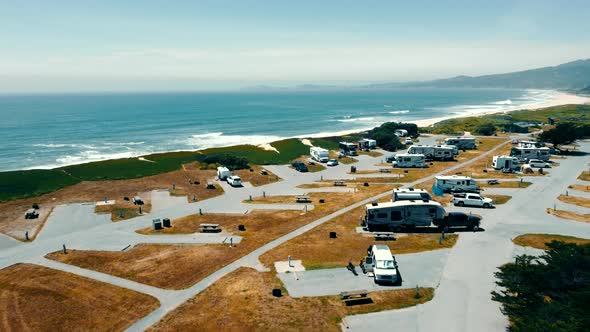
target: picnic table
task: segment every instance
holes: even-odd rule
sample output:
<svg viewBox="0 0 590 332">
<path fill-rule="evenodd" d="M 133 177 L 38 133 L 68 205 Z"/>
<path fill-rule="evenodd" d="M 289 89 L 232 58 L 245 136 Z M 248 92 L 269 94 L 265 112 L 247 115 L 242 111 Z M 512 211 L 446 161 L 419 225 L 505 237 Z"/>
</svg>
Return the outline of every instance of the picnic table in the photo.
<svg viewBox="0 0 590 332">
<path fill-rule="evenodd" d="M 311 202 L 311 198 L 309 196 L 303 195 L 299 195 L 297 196 L 296 197 L 296 202 L 299 203 L 309 203 Z"/>
<path fill-rule="evenodd" d="M 334 186 L 346 186 L 346 183 L 343 181 L 334 181 Z"/>
<path fill-rule="evenodd" d="M 221 231 L 220 226 L 219 224 L 205 223 L 201 223 L 203 224 L 200 224 L 201 231 L 202 233 L 209 232 L 217 232 Z"/>
<path fill-rule="evenodd" d="M 364 290 L 349 291 L 340 293 L 341 299 L 344 302 L 352 301 L 356 301 L 366 299 L 368 298 L 368 291 L 363 289 Z"/>
<path fill-rule="evenodd" d="M 499 181 L 496 179 L 492 179 L 487 181 L 488 185 L 494 185 L 499 184 Z"/>
<path fill-rule="evenodd" d="M 378 170 L 382 173 L 390 173 L 391 171 L 391 170 L 386 168 L 382 168 Z"/>
</svg>

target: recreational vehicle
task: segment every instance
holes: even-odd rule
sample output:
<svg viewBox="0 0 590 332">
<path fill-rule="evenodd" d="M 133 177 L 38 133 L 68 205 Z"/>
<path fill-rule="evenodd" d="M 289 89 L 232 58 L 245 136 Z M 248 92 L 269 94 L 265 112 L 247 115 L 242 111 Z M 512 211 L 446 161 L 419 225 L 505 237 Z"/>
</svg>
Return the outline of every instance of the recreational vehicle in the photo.
<svg viewBox="0 0 590 332">
<path fill-rule="evenodd" d="M 431 159 L 434 154 L 434 147 L 429 145 L 411 145 L 407 150 L 407 154 L 420 154 L 424 155 L 426 159 Z"/>
<path fill-rule="evenodd" d="M 356 156 L 357 154 L 357 145 L 353 143 L 345 142 L 339 142 L 339 149 L 341 154 L 348 156 Z"/>
<path fill-rule="evenodd" d="M 396 283 L 400 280 L 397 271 L 397 263 L 388 246 L 384 245 L 372 245 L 369 250 L 366 259 L 365 257 L 364 271 L 373 273 L 375 283 Z"/>
<path fill-rule="evenodd" d="M 407 151 L 408 154 L 423 154 L 427 160 L 452 160 L 454 156 L 454 149 L 450 147 L 444 146 L 417 145 L 412 145 L 414 146 L 409 147 Z"/>
<path fill-rule="evenodd" d="M 434 186 L 443 192 L 477 192 L 479 189 L 475 181 L 471 177 L 463 176 L 451 175 L 453 176 L 435 176 L 435 181 Z"/>
<path fill-rule="evenodd" d="M 377 146 L 376 140 L 372 139 L 366 139 L 366 138 L 358 141 L 358 145 L 360 149 L 375 149 Z"/>
<path fill-rule="evenodd" d="M 432 158 L 432 159 L 437 160 L 451 160 L 453 159 L 455 155 L 454 150 L 452 147 L 446 146 L 435 146 L 433 150 L 434 154 Z"/>
<path fill-rule="evenodd" d="M 455 145 L 448 145 L 444 144 L 442 145 L 438 145 L 443 148 L 447 148 L 452 150 L 454 156 L 460 155 L 459 154 L 459 150 L 457 146 Z"/>
<path fill-rule="evenodd" d="M 219 180 L 224 180 L 228 178 L 231 174 L 230 170 L 228 168 L 221 166 L 219 167 L 217 167 L 217 176 Z"/>
<path fill-rule="evenodd" d="M 362 226 L 366 226 L 370 231 L 378 229 L 399 229 L 403 227 L 414 227 L 418 226 L 427 227 L 431 225 L 434 220 L 443 219 L 445 216 L 445 211 L 441 204 L 435 201 L 429 200 L 401 200 L 401 201 L 378 203 L 374 203 L 366 205 L 366 211 L 365 216 L 362 222 Z"/>
<path fill-rule="evenodd" d="M 425 167 L 425 156 L 422 154 L 415 154 L 401 153 L 395 155 L 392 164 L 393 167 L 408 168 L 420 168 Z"/>
<path fill-rule="evenodd" d="M 397 188 L 393 190 L 393 194 L 392 201 L 413 200 L 424 200 L 428 201 L 433 200 L 431 196 L 427 191 L 423 189 L 405 188 Z"/>
<path fill-rule="evenodd" d="M 459 149 L 475 149 L 476 147 L 476 142 L 474 137 L 455 137 L 453 138 L 449 138 L 445 139 L 444 144 L 447 145 L 454 145 Z"/>
<path fill-rule="evenodd" d="M 518 159 L 518 158 L 510 156 L 502 155 L 498 156 L 494 156 L 493 158 L 492 167 L 497 170 L 499 170 L 508 169 L 512 171 L 516 171 L 520 170 L 520 163 Z"/>
<path fill-rule="evenodd" d="M 545 161 L 548 161 L 550 157 L 550 149 L 546 147 L 536 148 L 538 147 L 522 147 L 518 146 L 512 148 L 510 155 L 515 157 L 522 161 L 526 161 L 532 159 L 537 159 Z"/>
<path fill-rule="evenodd" d="M 310 154 L 312 158 L 313 159 L 319 162 L 327 162 L 329 159 L 329 151 L 320 147 L 311 147 L 310 150 Z"/>
<path fill-rule="evenodd" d="M 406 137 L 408 135 L 408 131 L 404 129 L 398 129 L 394 131 L 394 135 L 398 136 L 399 137 Z"/>
</svg>

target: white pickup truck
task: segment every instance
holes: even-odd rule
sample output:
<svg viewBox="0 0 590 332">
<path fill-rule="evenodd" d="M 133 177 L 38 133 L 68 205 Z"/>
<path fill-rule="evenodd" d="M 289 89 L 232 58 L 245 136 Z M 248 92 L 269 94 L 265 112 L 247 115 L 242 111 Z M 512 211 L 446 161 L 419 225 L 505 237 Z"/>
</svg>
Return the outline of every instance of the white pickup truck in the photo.
<svg viewBox="0 0 590 332">
<path fill-rule="evenodd" d="M 476 206 L 485 208 L 489 208 L 493 207 L 493 200 L 488 198 L 482 197 L 481 195 L 474 193 L 457 193 L 453 195 L 453 204 L 459 206 Z"/>
</svg>

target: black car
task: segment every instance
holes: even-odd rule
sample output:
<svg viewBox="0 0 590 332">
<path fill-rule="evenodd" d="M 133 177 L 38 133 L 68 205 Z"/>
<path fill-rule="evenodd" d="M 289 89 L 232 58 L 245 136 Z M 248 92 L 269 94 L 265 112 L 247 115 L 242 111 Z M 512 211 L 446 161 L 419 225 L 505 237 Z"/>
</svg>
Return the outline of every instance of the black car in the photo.
<svg viewBox="0 0 590 332">
<path fill-rule="evenodd" d="M 475 229 L 480 226 L 481 218 L 473 215 L 469 215 L 465 213 L 461 212 L 450 212 L 445 217 L 442 223 L 439 224 L 440 227 L 466 227 L 469 229 Z"/>
<path fill-rule="evenodd" d="M 300 172 L 308 172 L 308 168 L 307 167 L 304 163 L 300 161 L 295 161 L 297 162 L 292 163 L 293 168 Z"/>
</svg>

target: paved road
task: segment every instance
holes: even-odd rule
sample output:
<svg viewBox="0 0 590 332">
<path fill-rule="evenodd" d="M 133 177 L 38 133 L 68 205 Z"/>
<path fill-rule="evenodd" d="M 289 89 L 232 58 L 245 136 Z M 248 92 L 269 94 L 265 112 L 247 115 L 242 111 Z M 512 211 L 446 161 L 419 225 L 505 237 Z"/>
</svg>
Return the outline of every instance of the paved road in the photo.
<svg viewBox="0 0 590 332">
<path fill-rule="evenodd" d="M 450 251 L 447 263 L 443 271 L 440 285 L 437 289 L 434 299 L 428 303 L 407 309 L 346 317 L 351 330 L 390 331 L 392 321 L 397 328 L 407 331 L 504 331 L 508 323 L 506 317 L 502 315 L 496 302 L 491 301 L 490 292 L 496 288 L 493 274 L 500 265 L 513 260 L 514 255 L 522 253 L 523 249 L 513 244 L 510 240 L 521 233 L 552 233 L 590 238 L 590 225 L 583 223 L 560 219 L 546 213 L 544 208 L 552 207 L 558 195 L 565 192 L 569 184 L 576 182 L 576 178 L 582 170 L 586 170 L 589 156 L 572 157 L 560 161 L 560 166 L 556 168 L 547 176 L 531 178 L 533 184 L 527 189 L 511 190 L 512 199 L 506 204 L 490 210 L 476 209 L 466 209 L 482 215 L 485 231 L 472 236 L 462 235 L 455 246 Z M 581 142 L 581 150 L 590 152 L 590 142 Z M 534 253 L 539 251 L 527 250 Z M 450 208 L 456 210 L 461 208 Z"/>
</svg>

